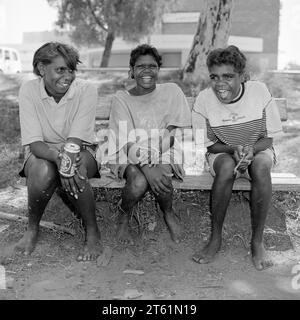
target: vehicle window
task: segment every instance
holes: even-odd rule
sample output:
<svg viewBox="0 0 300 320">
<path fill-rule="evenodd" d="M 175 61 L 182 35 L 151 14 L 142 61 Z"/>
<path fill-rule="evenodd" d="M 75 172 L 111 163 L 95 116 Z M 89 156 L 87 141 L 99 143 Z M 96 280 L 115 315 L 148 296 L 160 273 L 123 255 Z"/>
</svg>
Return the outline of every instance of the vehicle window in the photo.
<svg viewBox="0 0 300 320">
<path fill-rule="evenodd" d="M 12 59 L 16 61 L 18 60 L 18 56 L 17 56 L 16 52 L 12 51 L 11 54 L 12 52 Z"/>
<path fill-rule="evenodd" d="M 5 50 L 4 53 L 5 59 L 10 59 L 10 54 L 8 50 Z"/>
</svg>

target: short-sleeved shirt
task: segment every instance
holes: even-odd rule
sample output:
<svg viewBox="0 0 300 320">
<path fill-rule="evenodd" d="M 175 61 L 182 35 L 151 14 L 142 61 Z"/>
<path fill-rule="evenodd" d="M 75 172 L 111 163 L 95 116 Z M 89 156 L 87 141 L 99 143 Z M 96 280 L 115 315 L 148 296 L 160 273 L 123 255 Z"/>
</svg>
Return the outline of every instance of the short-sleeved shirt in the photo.
<svg viewBox="0 0 300 320">
<path fill-rule="evenodd" d="M 267 137 L 272 138 L 282 132 L 282 127 L 279 112 L 275 102 L 264 83 L 257 81 L 248 81 L 242 85 L 242 94 L 238 100 L 229 104 L 225 104 L 219 101 L 211 88 L 206 89 L 200 92 L 195 102 L 192 114 L 194 131 L 197 126 L 199 120 L 204 128 L 204 145 L 207 147 L 219 142 L 232 146 L 240 145 L 245 146 L 253 146 L 260 138 Z"/>
<path fill-rule="evenodd" d="M 126 156 L 123 147 L 129 142 L 138 142 L 143 145 L 143 134 L 139 134 L 142 132 L 148 134 L 144 141 L 147 148 L 147 137 L 151 137 L 151 143 L 156 139 L 158 143 L 158 138 L 167 127 L 172 126 L 179 128 L 191 127 L 191 112 L 185 96 L 179 86 L 173 83 L 165 83 L 163 84 L 157 84 L 155 89 L 150 93 L 140 96 L 133 96 L 127 91 L 118 91 L 115 95 L 113 99 L 109 125 L 110 132 L 109 139 L 109 162 L 115 164 L 115 155 L 118 154 L 119 163 L 124 166 L 128 164 Z M 113 131 L 113 138 L 111 133 Z M 157 135 L 155 132 L 157 129 Z"/>
<path fill-rule="evenodd" d="M 75 79 L 66 93 L 58 103 L 46 93 L 44 82 L 42 78 L 38 78 L 23 84 L 20 89 L 19 96 L 20 118 L 22 146 L 27 146 L 32 143 L 38 141 L 42 141 L 59 150 L 69 137 L 74 137 L 80 139 L 88 144 L 94 143 L 94 132 L 96 108 L 98 96 L 96 87 L 92 84 L 85 80 Z"/>
</svg>

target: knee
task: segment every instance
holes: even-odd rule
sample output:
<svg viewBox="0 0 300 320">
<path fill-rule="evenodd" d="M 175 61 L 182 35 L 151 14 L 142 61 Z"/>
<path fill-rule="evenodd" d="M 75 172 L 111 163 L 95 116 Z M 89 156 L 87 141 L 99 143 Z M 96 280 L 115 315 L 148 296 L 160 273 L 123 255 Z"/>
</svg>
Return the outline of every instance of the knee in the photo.
<svg viewBox="0 0 300 320">
<path fill-rule="evenodd" d="M 269 163 L 266 161 L 254 161 L 252 164 L 251 169 L 249 170 L 252 180 L 261 181 L 266 181 L 270 179 L 271 179 L 271 163 Z"/>
<path fill-rule="evenodd" d="M 145 193 L 148 187 L 148 183 L 146 179 L 140 170 L 134 166 L 129 166 L 126 171 L 126 193 L 127 191 L 130 195 L 130 196 L 138 198 L 139 197 Z"/>
<path fill-rule="evenodd" d="M 36 159 L 35 163 L 32 164 L 28 170 L 28 184 L 35 187 L 39 189 L 42 188 L 48 188 L 48 187 L 53 185 L 57 180 L 58 176 L 58 171 L 55 166 L 55 165 L 50 162 L 49 161 L 40 159 Z"/>
<path fill-rule="evenodd" d="M 234 171 L 235 163 L 233 159 L 223 159 L 223 161 L 217 164 L 215 168 L 216 176 L 220 179 L 225 180 L 223 181 L 235 179 L 234 178 Z"/>
</svg>

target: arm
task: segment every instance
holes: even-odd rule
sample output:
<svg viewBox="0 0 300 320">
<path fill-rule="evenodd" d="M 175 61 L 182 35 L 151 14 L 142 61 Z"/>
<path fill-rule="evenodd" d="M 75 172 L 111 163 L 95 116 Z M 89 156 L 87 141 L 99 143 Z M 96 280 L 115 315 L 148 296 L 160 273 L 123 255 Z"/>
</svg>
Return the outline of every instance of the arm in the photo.
<svg viewBox="0 0 300 320">
<path fill-rule="evenodd" d="M 173 147 L 175 140 L 176 126 L 169 125 L 164 132 L 164 134 L 159 144 L 158 149 L 150 147 L 151 148 L 140 147 L 138 143 L 128 143 L 126 147 L 127 147 L 127 153 L 130 160 L 134 158 L 136 163 L 143 165 L 149 164 L 151 166 L 157 164 L 161 155 L 168 150 Z"/>
<path fill-rule="evenodd" d="M 220 142 L 216 142 L 216 143 L 206 148 L 209 153 L 227 153 L 233 155 L 235 150 L 233 146 L 226 145 Z"/>
<path fill-rule="evenodd" d="M 42 141 L 37 141 L 30 144 L 30 151 L 38 158 L 47 160 L 56 164 L 57 168 L 59 168 L 60 164 L 60 159 L 59 155 L 60 153 L 58 150 L 50 148 L 49 147 L 47 144 Z"/>
<path fill-rule="evenodd" d="M 257 154 L 258 152 L 263 151 L 267 149 L 272 146 L 273 142 L 273 138 L 267 137 L 266 137 L 258 140 L 253 147 L 253 155 Z"/>
<path fill-rule="evenodd" d="M 227 153 L 233 156 L 234 159 L 237 164 L 243 156 L 243 146 L 239 145 L 235 146 L 226 145 L 220 142 L 216 142 L 216 143 L 206 148 L 209 153 Z"/>
</svg>

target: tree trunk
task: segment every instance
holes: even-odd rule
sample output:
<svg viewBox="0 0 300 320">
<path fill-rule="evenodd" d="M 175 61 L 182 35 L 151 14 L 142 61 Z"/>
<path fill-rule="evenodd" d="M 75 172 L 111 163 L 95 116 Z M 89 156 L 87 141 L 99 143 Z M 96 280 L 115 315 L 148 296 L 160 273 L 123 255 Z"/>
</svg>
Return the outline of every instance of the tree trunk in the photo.
<svg viewBox="0 0 300 320">
<path fill-rule="evenodd" d="M 113 42 L 115 38 L 115 34 L 114 31 L 108 31 L 105 43 L 105 46 L 104 51 L 102 56 L 102 60 L 100 66 L 101 67 L 108 67 L 108 65 L 111 53 Z"/>
<path fill-rule="evenodd" d="M 191 86 L 193 95 L 197 95 L 204 86 L 208 74 L 206 66 L 206 58 L 209 52 L 214 49 L 226 46 L 229 36 L 231 15 L 233 7 L 233 0 L 201 0 L 202 6 L 196 33 L 194 37 L 193 43 L 186 63 L 183 70 L 183 81 Z"/>
</svg>

